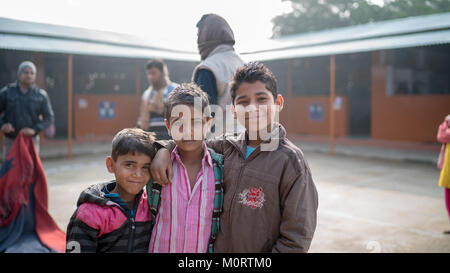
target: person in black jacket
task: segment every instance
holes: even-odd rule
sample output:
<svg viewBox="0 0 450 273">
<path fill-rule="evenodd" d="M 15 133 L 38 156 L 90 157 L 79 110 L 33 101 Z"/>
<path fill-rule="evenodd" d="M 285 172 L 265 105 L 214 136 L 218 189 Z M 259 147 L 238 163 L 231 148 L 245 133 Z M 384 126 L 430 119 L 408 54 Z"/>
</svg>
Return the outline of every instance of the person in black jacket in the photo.
<svg viewBox="0 0 450 273">
<path fill-rule="evenodd" d="M 20 64 L 18 70 L 18 81 L 7 85 L 0 92 L 0 126 L 1 130 L 4 134 L 3 143 L 3 162 L 7 157 L 11 146 L 16 136 L 21 133 L 25 136 L 32 136 L 38 153 L 39 151 L 39 133 L 53 123 L 54 119 L 54 114 L 47 94 L 45 90 L 41 89 L 35 84 L 36 74 L 36 67 L 31 61 L 25 61 Z"/>
</svg>

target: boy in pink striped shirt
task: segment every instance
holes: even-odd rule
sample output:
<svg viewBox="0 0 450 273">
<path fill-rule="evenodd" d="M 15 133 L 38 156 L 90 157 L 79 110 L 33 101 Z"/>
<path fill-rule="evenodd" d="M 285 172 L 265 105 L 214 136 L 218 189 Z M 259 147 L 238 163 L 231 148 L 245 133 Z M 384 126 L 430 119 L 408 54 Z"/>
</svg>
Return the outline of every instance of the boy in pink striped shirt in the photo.
<svg viewBox="0 0 450 273">
<path fill-rule="evenodd" d="M 219 178 L 215 172 L 217 154 L 207 148 L 203 140 L 206 133 L 209 129 L 212 121 L 207 95 L 194 83 L 182 84 L 170 93 L 165 104 L 165 122 L 170 134 L 177 145 L 171 154 L 173 172 L 173 183 L 163 188 L 159 188 L 160 192 L 156 207 L 157 212 L 150 241 L 149 252 L 154 253 L 205 253 L 211 250 L 218 227 L 218 223 L 220 216 L 223 194 L 223 171 Z M 154 185 L 150 196 L 155 192 Z"/>
</svg>

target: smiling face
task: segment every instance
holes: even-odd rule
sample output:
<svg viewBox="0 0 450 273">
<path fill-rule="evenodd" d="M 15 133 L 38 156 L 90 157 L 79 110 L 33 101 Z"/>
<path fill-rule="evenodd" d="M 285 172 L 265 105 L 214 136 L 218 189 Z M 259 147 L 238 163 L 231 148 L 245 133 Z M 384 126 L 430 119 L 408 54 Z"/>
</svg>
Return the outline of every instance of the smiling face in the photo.
<svg viewBox="0 0 450 273">
<path fill-rule="evenodd" d="M 114 173 L 116 180 L 116 188 L 119 195 L 123 200 L 130 200 L 134 198 L 134 196 L 140 192 L 150 179 L 150 172 L 149 170 L 151 162 L 150 156 L 136 151 L 134 154 L 130 153 L 123 155 L 119 155 L 115 161 L 109 156 L 106 160 L 107 169 L 110 173 Z"/>
<path fill-rule="evenodd" d="M 236 90 L 236 93 L 232 108 L 233 113 L 240 123 L 244 126 L 248 132 L 260 131 L 271 127 L 273 121 L 276 113 L 281 111 L 284 103 L 282 95 L 277 95 L 275 100 L 272 93 L 266 88 L 265 84 L 259 81 L 254 82 L 242 82 Z"/>
<path fill-rule="evenodd" d="M 168 121 L 166 118 L 165 122 L 170 134 L 174 140 L 178 147 L 180 149 L 187 152 L 196 150 L 202 148 L 204 138 L 206 133 L 209 129 L 211 124 L 212 118 L 204 116 L 201 110 L 196 109 L 192 106 L 182 105 L 186 111 L 181 112 L 178 117 L 170 117 Z"/>
</svg>

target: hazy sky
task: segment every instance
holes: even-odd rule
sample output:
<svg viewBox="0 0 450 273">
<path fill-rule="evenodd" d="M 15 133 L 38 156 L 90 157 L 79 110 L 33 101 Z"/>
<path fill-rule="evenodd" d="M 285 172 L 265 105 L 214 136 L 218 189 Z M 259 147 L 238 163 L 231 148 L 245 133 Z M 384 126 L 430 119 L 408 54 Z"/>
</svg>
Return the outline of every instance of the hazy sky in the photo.
<svg viewBox="0 0 450 273">
<path fill-rule="evenodd" d="M 272 26 L 271 19 L 275 16 L 291 10 L 290 3 L 279 0 L 128 0 L 124 1 L 108 0 L 0 0 L 0 17 L 6 17 L 24 20 L 88 28 L 133 34 L 154 40 L 154 45 L 168 46 L 174 48 L 196 51 L 196 40 L 197 30 L 195 25 L 204 13 L 216 13 L 224 17 L 233 29 L 236 40 L 236 47 L 239 51 L 258 47 L 258 42 L 269 38 L 272 33 Z"/>
</svg>

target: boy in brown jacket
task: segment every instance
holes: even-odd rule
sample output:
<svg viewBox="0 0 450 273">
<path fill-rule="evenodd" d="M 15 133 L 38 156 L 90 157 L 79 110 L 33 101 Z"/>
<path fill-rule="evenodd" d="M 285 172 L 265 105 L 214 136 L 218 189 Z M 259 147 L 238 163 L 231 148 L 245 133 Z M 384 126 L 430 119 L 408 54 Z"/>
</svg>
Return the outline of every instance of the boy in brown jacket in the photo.
<svg viewBox="0 0 450 273">
<path fill-rule="evenodd" d="M 317 223 L 318 194 L 312 178 L 310 170 L 301 150 L 286 138 L 286 131 L 282 125 L 274 121 L 275 115 L 283 109 L 283 97 L 277 93 L 276 81 L 271 71 L 261 63 L 251 62 L 238 69 L 234 75 L 231 87 L 232 109 L 235 117 L 246 128 L 246 132 L 236 136 L 222 136 L 221 139 L 208 140 L 207 145 L 224 156 L 225 178 L 225 193 L 220 230 L 214 245 L 214 252 L 308 252 Z M 168 150 L 160 149 L 151 166 L 153 178 L 163 184 L 169 183 L 172 176 L 170 157 Z M 165 146 L 169 151 L 175 146 L 171 143 Z"/>
</svg>

